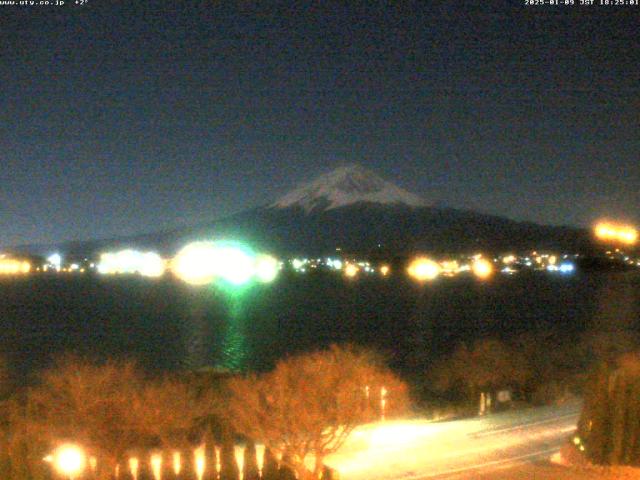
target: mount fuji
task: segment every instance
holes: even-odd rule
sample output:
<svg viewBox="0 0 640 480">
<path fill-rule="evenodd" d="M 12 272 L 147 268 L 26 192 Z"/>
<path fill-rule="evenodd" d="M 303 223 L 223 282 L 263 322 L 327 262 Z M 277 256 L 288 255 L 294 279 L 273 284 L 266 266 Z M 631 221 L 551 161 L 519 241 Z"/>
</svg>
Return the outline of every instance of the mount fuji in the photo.
<svg viewBox="0 0 640 480">
<path fill-rule="evenodd" d="M 424 207 L 428 205 L 423 199 L 383 179 L 373 172 L 358 165 L 352 165 L 339 168 L 321 176 L 309 183 L 301 186 L 288 193 L 270 206 L 274 208 L 283 208 L 300 207 L 308 213 L 321 210 L 325 211 L 361 203 L 367 203 L 383 205 L 404 205 L 410 207 Z"/>
<path fill-rule="evenodd" d="M 545 226 L 472 211 L 435 206 L 418 195 L 407 191 L 382 178 L 372 171 L 357 165 L 338 168 L 294 189 L 269 205 L 244 211 L 206 224 L 125 238 L 63 244 L 55 246 L 63 251 L 89 255 L 107 249 L 130 247 L 157 249 L 167 254 L 174 254 L 185 242 L 210 238 L 230 238 L 245 241 L 260 249 L 284 255 L 320 255 L 334 253 L 338 247 L 342 251 L 369 255 L 400 256 L 419 251 L 444 252 L 448 253 L 482 251 L 495 252 L 511 250 L 548 249 L 567 251 L 588 251 L 590 247 L 588 231 L 567 227 Z M 28 246 L 18 250 L 35 253 L 50 251 L 52 246 Z"/>
</svg>

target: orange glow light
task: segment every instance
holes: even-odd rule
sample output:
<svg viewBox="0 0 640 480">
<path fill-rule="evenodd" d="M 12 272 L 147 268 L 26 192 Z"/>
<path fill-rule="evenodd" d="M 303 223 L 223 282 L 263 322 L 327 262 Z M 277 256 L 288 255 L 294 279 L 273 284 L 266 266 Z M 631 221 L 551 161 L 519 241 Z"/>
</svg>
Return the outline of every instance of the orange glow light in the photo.
<svg viewBox="0 0 640 480">
<path fill-rule="evenodd" d="M 434 280 L 440 273 L 441 269 L 439 265 L 432 260 L 425 257 L 419 257 L 411 262 L 407 270 L 408 274 L 416 280 L 420 282 L 429 281 Z"/>
<path fill-rule="evenodd" d="M 485 279 L 491 276 L 493 272 L 493 266 L 491 262 L 487 260 L 482 258 L 478 258 L 473 262 L 472 266 L 472 270 L 475 276 L 481 279 Z"/>
<path fill-rule="evenodd" d="M 595 236 L 600 240 L 604 241 L 620 243 L 628 245 L 634 245 L 638 240 L 638 233 L 637 229 L 630 225 L 623 225 L 607 222 L 600 222 L 594 227 Z"/>
</svg>

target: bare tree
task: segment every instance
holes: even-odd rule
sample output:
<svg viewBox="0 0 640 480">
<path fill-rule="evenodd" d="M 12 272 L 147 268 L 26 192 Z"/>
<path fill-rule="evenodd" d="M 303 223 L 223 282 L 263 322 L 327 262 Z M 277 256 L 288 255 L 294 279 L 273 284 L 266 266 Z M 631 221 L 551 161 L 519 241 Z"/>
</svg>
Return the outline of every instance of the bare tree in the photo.
<svg viewBox="0 0 640 480">
<path fill-rule="evenodd" d="M 317 478 L 322 469 L 324 458 L 339 448 L 357 425 L 371 420 L 380 416 L 383 401 L 386 415 L 392 415 L 405 411 L 409 403 L 406 385 L 382 365 L 378 357 L 371 352 L 351 347 L 333 346 L 327 350 L 293 357 L 280 361 L 272 372 L 259 376 L 254 375 L 231 380 L 229 386 L 231 393 L 227 407 L 230 421 L 235 430 L 256 440 L 263 441 L 272 450 L 286 455 L 300 478 Z M 313 455 L 315 459 L 313 473 L 305 467 L 305 461 Z"/>
<path fill-rule="evenodd" d="M 434 384 L 437 390 L 446 391 L 458 388 L 462 388 L 468 398 L 475 401 L 479 392 L 484 389 L 508 386 L 522 386 L 530 376 L 531 372 L 523 355 L 498 340 L 492 339 L 485 339 L 476 342 L 471 350 L 464 343 L 455 349 L 452 354 L 436 365 L 433 371 Z"/>
<path fill-rule="evenodd" d="M 58 444 L 67 441 L 77 442 L 98 459 L 98 477 L 109 479 L 118 463 L 122 463 L 128 453 L 153 448 L 184 448 L 200 417 L 210 410 L 211 401 L 203 398 L 187 383 L 171 377 L 149 382 L 133 362 L 113 361 L 94 363 L 74 357 L 64 357 L 50 369 L 42 373 L 38 385 L 28 390 L 23 401 L 14 402 L 10 421 L 13 434 L 12 452 L 21 457 L 23 463 L 42 462 L 42 457 Z"/>
</svg>

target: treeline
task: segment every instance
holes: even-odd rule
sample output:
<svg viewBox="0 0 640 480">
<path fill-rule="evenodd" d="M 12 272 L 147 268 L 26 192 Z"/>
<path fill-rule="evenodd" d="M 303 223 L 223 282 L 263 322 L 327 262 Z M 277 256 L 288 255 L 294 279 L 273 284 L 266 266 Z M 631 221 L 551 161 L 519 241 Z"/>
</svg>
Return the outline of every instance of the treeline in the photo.
<svg viewBox="0 0 640 480">
<path fill-rule="evenodd" d="M 512 390 L 515 399 L 537 405 L 553 403 L 571 396 L 583 394 L 589 372 L 603 363 L 610 363 L 623 354 L 635 351 L 640 347 L 640 337 L 636 331 L 622 329 L 587 331 L 576 338 L 562 339 L 551 333 L 526 334 L 507 341 L 494 338 L 483 338 L 471 343 L 460 344 L 447 355 L 435 362 L 425 376 L 417 381 L 423 399 L 438 398 L 445 402 L 475 408 L 481 392 L 492 392 L 502 389 Z"/>
<path fill-rule="evenodd" d="M 324 458 L 338 448 L 358 424 L 406 412 L 410 405 L 406 385 L 387 369 L 379 357 L 370 351 L 350 346 L 333 346 L 327 350 L 288 358 L 279 362 L 273 371 L 260 375 L 239 376 L 209 372 L 174 373 L 156 377 L 149 375 L 131 361 L 94 362 L 72 356 L 61 357 L 52 367 L 40 373 L 34 385 L 11 392 L 3 403 L 1 461 L 0 477 L 18 480 L 51 478 L 52 465 L 43 461 L 57 446 L 70 442 L 81 446 L 90 461 L 79 478 L 136 480 L 153 478 L 151 457 L 161 464 L 162 478 L 237 480 L 241 469 L 245 480 L 295 478 L 318 478 L 324 472 Z M 258 458 L 256 444 L 262 447 Z M 134 472 L 130 462 L 136 459 Z"/>
</svg>

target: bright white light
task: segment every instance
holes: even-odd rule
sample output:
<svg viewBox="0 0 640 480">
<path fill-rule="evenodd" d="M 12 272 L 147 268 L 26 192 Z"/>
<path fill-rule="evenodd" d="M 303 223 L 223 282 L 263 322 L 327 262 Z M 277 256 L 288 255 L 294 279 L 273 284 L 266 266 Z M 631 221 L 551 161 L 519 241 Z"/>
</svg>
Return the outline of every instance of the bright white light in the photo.
<svg viewBox="0 0 640 480">
<path fill-rule="evenodd" d="M 57 253 L 54 253 L 47 258 L 47 263 L 57 269 L 60 269 L 62 262 L 62 258 L 61 254 Z"/>
<path fill-rule="evenodd" d="M 85 467 L 86 461 L 86 457 L 83 451 L 79 446 L 71 444 L 65 444 L 61 446 L 54 452 L 53 457 L 54 466 L 59 473 L 68 477 L 72 478 L 81 474 Z"/>
<path fill-rule="evenodd" d="M 241 248 L 224 242 L 194 242 L 183 248 L 173 260 L 173 272 L 180 278 L 191 285 L 202 285 L 211 283 L 219 279 L 235 285 L 240 285 L 249 282 L 256 272 L 254 256 Z"/>
<path fill-rule="evenodd" d="M 559 267 L 559 271 L 562 273 L 570 273 L 574 272 L 575 268 L 575 266 L 571 263 L 561 263 Z"/>
<path fill-rule="evenodd" d="M 216 248 L 216 272 L 219 277 L 234 285 L 240 285 L 249 281 L 253 275 L 254 271 L 254 258 L 239 248 L 231 246 Z"/>
<path fill-rule="evenodd" d="M 158 277 L 164 274 L 165 268 L 164 262 L 160 256 L 154 252 L 142 252 L 129 249 L 116 252 L 108 252 L 101 255 L 97 268 L 99 273 L 104 274 L 138 274 L 150 277 Z"/>
<path fill-rule="evenodd" d="M 278 261 L 273 257 L 269 255 L 261 255 L 256 259 L 255 270 L 255 274 L 257 278 L 260 282 L 267 283 L 271 282 L 277 277 L 279 269 Z"/>
<path fill-rule="evenodd" d="M 182 249 L 173 260 L 172 267 L 174 274 L 187 283 L 194 285 L 202 285 L 210 283 L 215 279 L 217 272 L 217 268 L 216 264 L 217 258 L 217 251 L 213 242 L 195 242 L 189 244 Z"/>
</svg>

